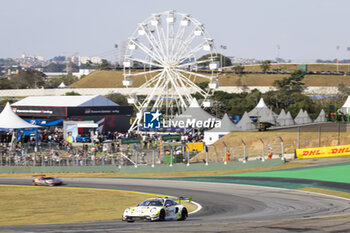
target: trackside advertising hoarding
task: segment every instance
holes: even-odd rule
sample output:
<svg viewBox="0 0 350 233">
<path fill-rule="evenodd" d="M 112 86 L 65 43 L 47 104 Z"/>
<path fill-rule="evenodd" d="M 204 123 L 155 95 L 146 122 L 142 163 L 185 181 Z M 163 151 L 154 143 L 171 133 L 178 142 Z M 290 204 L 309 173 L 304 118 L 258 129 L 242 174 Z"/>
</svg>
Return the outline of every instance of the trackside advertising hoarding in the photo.
<svg viewBox="0 0 350 233">
<path fill-rule="evenodd" d="M 329 157 L 334 157 L 350 155 L 350 145 L 344 145 L 340 146 L 326 147 L 308 148 L 298 149 L 296 150 L 296 154 L 298 159 L 316 158 Z"/>
</svg>

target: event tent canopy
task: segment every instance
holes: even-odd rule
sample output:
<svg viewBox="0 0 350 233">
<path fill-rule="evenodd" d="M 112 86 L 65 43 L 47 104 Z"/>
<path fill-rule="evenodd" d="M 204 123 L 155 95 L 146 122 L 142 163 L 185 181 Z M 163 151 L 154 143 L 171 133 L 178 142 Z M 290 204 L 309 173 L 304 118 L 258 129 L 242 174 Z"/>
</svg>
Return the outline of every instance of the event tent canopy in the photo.
<svg viewBox="0 0 350 233">
<path fill-rule="evenodd" d="M 106 106 L 119 106 L 119 105 L 101 95 L 87 95 L 83 96 L 37 96 L 27 97 L 11 105 L 14 106 L 40 106 L 61 107 L 83 107 Z"/>
<path fill-rule="evenodd" d="M 285 119 L 287 115 L 284 109 L 282 109 L 276 120 L 279 125 L 282 126 L 284 125 L 284 117 Z"/>
<path fill-rule="evenodd" d="M 27 122 L 14 113 L 9 103 L 7 103 L 5 107 L 1 113 L 0 114 L 0 129 L 27 129 L 32 128 L 30 129 L 36 128 L 41 126 L 39 126 L 33 125 Z"/>
<path fill-rule="evenodd" d="M 66 88 L 66 84 L 65 86 L 64 82 L 60 82 L 62 83 L 57 87 L 60 88 Z"/>
<path fill-rule="evenodd" d="M 244 131 L 249 130 L 251 130 L 256 129 L 256 125 L 254 125 L 247 112 L 245 112 L 244 115 L 243 115 L 241 120 L 237 123 L 237 127 Z"/>
<path fill-rule="evenodd" d="M 327 121 L 325 111 L 322 109 L 320 112 L 320 113 L 317 118 L 316 118 L 314 122 L 326 122 Z"/>
<path fill-rule="evenodd" d="M 229 132 L 238 131 L 240 130 L 230 119 L 227 114 L 226 112 L 222 120 L 221 121 L 221 127 L 216 127 L 208 131 L 209 132 Z"/>
<path fill-rule="evenodd" d="M 342 112 L 346 114 L 349 114 L 350 112 L 350 96 L 348 96 L 346 101 L 342 107 L 341 108 Z"/>
<path fill-rule="evenodd" d="M 267 111 L 263 112 L 263 113 L 260 118 L 260 122 L 269 123 L 273 125 L 276 125 L 276 120 L 274 116 L 273 117 L 273 112 L 271 111 Z"/>
<path fill-rule="evenodd" d="M 261 98 L 255 108 L 251 110 L 248 114 L 251 117 L 256 117 L 267 116 L 271 113 L 274 117 L 276 114 L 270 110 L 264 101 L 263 98 Z"/>
<path fill-rule="evenodd" d="M 283 125 L 286 126 L 290 126 L 295 124 L 295 122 L 292 117 L 291 113 L 288 111 L 285 118 L 283 118 Z"/>
<path fill-rule="evenodd" d="M 298 114 L 294 120 L 296 124 L 303 124 L 312 123 L 312 119 L 309 116 L 306 110 L 300 109 L 299 113 Z"/>
</svg>

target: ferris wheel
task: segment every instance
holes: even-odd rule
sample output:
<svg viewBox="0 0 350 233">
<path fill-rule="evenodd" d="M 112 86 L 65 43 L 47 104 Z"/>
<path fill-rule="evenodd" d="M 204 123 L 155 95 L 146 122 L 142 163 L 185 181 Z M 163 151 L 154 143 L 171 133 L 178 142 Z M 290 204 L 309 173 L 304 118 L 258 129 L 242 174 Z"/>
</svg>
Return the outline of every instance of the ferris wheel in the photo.
<svg viewBox="0 0 350 233">
<path fill-rule="evenodd" d="M 141 122 L 144 111 L 160 111 L 166 119 L 170 119 L 176 114 L 180 114 L 190 105 L 193 100 L 192 93 L 199 93 L 204 100 L 202 103 L 203 107 L 211 107 L 212 103 L 208 98 L 218 86 L 218 80 L 217 71 L 218 67 L 217 56 L 214 45 L 214 41 L 201 23 L 187 14 L 181 13 L 174 11 L 167 11 L 158 14 L 154 14 L 140 24 L 130 38 L 128 42 L 123 64 L 124 77 L 123 84 L 126 88 L 132 87 L 135 82 L 136 84 L 143 83 L 139 87 L 130 89 L 128 100 L 128 104 L 134 104 L 138 111 L 136 118 L 129 131 L 137 129 Z M 195 83 L 209 82 L 208 88 L 201 88 Z"/>
</svg>

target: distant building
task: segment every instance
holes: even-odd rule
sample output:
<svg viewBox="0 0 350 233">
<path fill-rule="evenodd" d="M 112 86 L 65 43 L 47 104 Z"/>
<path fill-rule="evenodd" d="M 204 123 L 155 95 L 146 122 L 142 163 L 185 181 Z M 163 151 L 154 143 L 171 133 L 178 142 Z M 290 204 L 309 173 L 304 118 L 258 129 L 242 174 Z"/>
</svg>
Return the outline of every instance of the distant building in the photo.
<svg viewBox="0 0 350 233">
<path fill-rule="evenodd" d="M 87 56 L 81 56 L 80 59 L 81 64 L 87 64 L 87 62 L 91 59 Z"/>
<path fill-rule="evenodd" d="M 72 75 L 78 77 L 80 79 L 83 75 L 87 75 L 96 70 L 92 69 L 79 69 L 79 72 L 73 72 Z M 67 72 L 44 72 L 46 76 L 50 78 L 51 77 L 55 77 L 63 75 L 67 75 Z"/>
<path fill-rule="evenodd" d="M 92 63 L 97 64 L 101 63 L 101 58 L 97 57 L 91 57 L 91 61 Z"/>
</svg>

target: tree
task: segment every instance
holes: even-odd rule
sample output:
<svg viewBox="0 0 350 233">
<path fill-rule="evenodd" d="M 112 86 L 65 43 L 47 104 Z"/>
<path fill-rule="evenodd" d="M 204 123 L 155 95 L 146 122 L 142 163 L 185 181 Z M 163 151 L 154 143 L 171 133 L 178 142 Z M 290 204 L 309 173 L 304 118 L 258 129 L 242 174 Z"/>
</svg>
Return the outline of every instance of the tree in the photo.
<svg viewBox="0 0 350 233">
<path fill-rule="evenodd" d="M 260 66 L 261 68 L 264 73 L 266 73 L 269 69 L 270 71 L 271 65 L 271 61 L 267 60 L 266 60 L 264 61 L 260 64 Z"/>
<path fill-rule="evenodd" d="M 105 96 L 107 98 L 115 103 L 120 105 L 123 106 L 127 106 L 128 104 L 127 100 L 123 95 L 119 94 L 114 93 L 116 94 L 109 94 Z"/>
<path fill-rule="evenodd" d="M 110 65 L 108 61 L 106 59 L 102 59 L 101 61 L 100 68 L 101 70 L 105 70 L 110 69 Z"/>
<path fill-rule="evenodd" d="M 232 64 L 231 59 L 221 54 L 216 54 L 216 56 L 220 57 L 220 64 L 222 61 L 221 67 L 232 66 Z"/>
<path fill-rule="evenodd" d="M 293 91 L 297 91 L 301 92 L 304 88 L 304 83 L 301 81 L 303 80 L 305 76 L 305 72 L 298 70 L 297 70 L 292 73 L 291 73 L 290 77 L 283 78 L 282 80 L 275 80 L 273 83 L 273 85 L 277 87 L 279 89 L 289 90 Z"/>
<path fill-rule="evenodd" d="M 344 83 L 340 83 L 339 85 L 338 83 L 338 91 L 339 95 L 338 93 L 339 98 L 341 101 L 345 101 L 346 99 L 350 94 L 350 88 L 345 85 Z"/>
<path fill-rule="evenodd" d="M 208 81 L 204 81 L 206 82 L 201 82 L 197 84 L 198 86 L 199 87 L 203 90 L 205 90 L 203 91 L 207 90 L 209 83 Z"/>
<path fill-rule="evenodd" d="M 62 82 L 67 86 L 68 86 L 72 84 L 77 81 L 78 81 L 78 78 L 72 75 L 62 75 L 58 77 L 51 78 L 47 81 L 45 87 L 48 88 L 57 88 Z"/>
<path fill-rule="evenodd" d="M 51 63 L 50 64 L 45 67 L 44 66 L 44 71 L 47 72 L 64 72 L 65 68 L 66 70 L 66 66 L 65 64 Z"/>
<path fill-rule="evenodd" d="M 76 92 L 72 91 L 71 92 L 67 92 L 66 91 L 65 96 L 80 96 L 80 94 Z"/>
<path fill-rule="evenodd" d="M 1 78 L 0 81 L 0 89 L 12 89 L 11 83 L 9 79 L 5 78 Z"/>
<path fill-rule="evenodd" d="M 237 65 L 232 67 L 232 69 L 235 74 L 242 75 L 244 72 L 245 67 L 241 64 L 241 63 Z"/>
<path fill-rule="evenodd" d="M 289 110 L 294 118 L 297 115 L 301 108 L 309 113 L 311 117 L 316 118 L 322 108 L 321 104 L 307 96 L 298 91 L 286 90 L 282 89 L 277 91 L 270 91 L 263 94 L 262 96 L 268 106 L 272 107 L 272 110 L 278 113 L 284 108 L 287 113 Z"/>
<path fill-rule="evenodd" d="M 10 76 L 10 78 L 11 86 L 16 89 L 36 88 L 37 88 L 45 86 L 46 76 L 44 73 L 38 71 L 32 70 L 25 70 L 27 71 L 22 71 L 17 74 L 13 75 Z"/>
<path fill-rule="evenodd" d="M 231 59 L 221 54 L 208 54 L 204 55 L 198 59 L 197 58 L 197 62 L 202 62 L 198 65 L 201 66 L 208 67 L 210 62 L 213 60 L 215 62 L 219 62 L 219 64 L 222 60 L 222 66 L 231 66 L 232 64 Z"/>
</svg>

